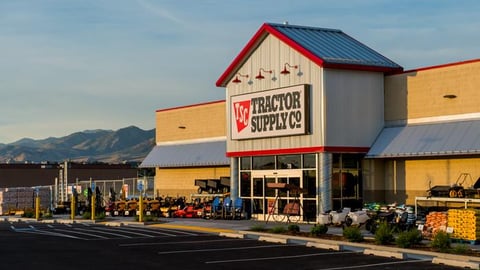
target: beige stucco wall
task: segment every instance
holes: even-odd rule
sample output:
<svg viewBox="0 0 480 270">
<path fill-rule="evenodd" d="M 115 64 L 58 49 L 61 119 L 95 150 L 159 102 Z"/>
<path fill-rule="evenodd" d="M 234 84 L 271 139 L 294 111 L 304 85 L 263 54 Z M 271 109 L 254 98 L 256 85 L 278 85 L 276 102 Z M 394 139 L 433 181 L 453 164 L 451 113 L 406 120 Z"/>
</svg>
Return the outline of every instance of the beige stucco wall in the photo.
<svg viewBox="0 0 480 270">
<path fill-rule="evenodd" d="M 225 101 L 218 101 L 209 103 L 201 104 L 156 111 L 156 143 L 208 138 L 213 137 L 226 137 L 226 124 Z"/>
<path fill-rule="evenodd" d="M 411 160 L 367 159 L 364 163 L 364 202 L 370 202 L 375 201 L 389 203 L 405 203 L 413 205 L 417 196 L 421 197 L 426 196 L 430 181 L 432 187 L 436 185 L 451 185 L 456 183 L 462 173 L 468 173 L 471 177 L 467 176 L 464 185 L 466 187 L 472 186 L 480 176 L 480 158 L 460 158 L 458 159 L 433 159 Z"/>
<path fill-rule="evenodd" d="M 476 113 L 480 113 L 480 91 L 477 90 L 480 83 L 480 60 L 471 62 L 448 65 L 441 67 L 430 68 L 401 74 L 386 76 L 385 81 L 385 117 L 386 121 L 411 120 L 413 119 L 435 117 L 443 117 L 449 115 L 454 115 Z M 456 95 L 455 99 L 444 98 L 444 95 Z"/>
<path fill-rule="evenodd" d="M 185 196 L 189 201 L 191 193 L 196 195 L 198 188 L 195 184 L 195 179 L 218 179 L 224 176 L 230 177 L 230 167 L 205 167 L 201 168 L 156 168 L 155 187 L 155 193 L 164 196 L 172 196 L 170 197 Z"/>
<path fill-rule="evenodd" d="M 225 101 L 216 101 L 207 103 L 161 110 L 156 111 L 156 140 L 157 144 L 168 143 L 177 143 L 182 144 L 192 140 L 194 141 L 199 139 L 203 140 L 225 138 L 226 113 L 225 112 Z M 155 185 L 155 194 L 162 196 L 186 196 L 188 200 L 191 194 L 196 193 L 198 188 L 194 184 L 195 179 L 218 179 L 222 176 L 230 176 L 230 166 L 218 166 L 216 167 L 207 167 L 199 168 L 195 167 L 165 168 L 156 168 Z"/>
<path fill-rule="evenodd" d="M 480 112 L 480 92 L 478 88 L 480 84 L 480 62 L 466 64 L 449 66 L 441 68 L 429 69 L 422 71 L 407 74 L 408 80 L 408 119 L 458 114 L 475 113 Z M 454 99 L 443 98 L 443 95 L 452 94 L 458 96 Z"/>
</svg>

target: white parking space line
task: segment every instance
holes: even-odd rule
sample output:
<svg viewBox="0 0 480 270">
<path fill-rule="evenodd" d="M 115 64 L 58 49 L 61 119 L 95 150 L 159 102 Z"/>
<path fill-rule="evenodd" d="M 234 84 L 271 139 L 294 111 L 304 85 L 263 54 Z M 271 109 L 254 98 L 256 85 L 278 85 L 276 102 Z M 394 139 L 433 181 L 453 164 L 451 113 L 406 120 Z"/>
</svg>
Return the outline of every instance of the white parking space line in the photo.
<svg viewBox="0 0 480 270">
<path fill-rule="evenodd" d="M 304 254 L 298 255 L 282 256 L 254 258 L 248 259 L 236 259 L 228 260 L 210 261 L 204 262 L 207 264 L 218 264 L 222 263 L 243 262 L 253 261 L 268 260 L 274 260 L 287 259 L 302 258 L 306 257 L 323 256 L 339 255 L 355 253 L 360 253 L 355 251 L 354 251 L 352 252 L 336 252 L 320 253 Z"/>
<path fill-rule="evenodd" d="M 70 233 L 82 235 L 98 238 L 103 239 L 108 239 L 107 237 L 101 236 L 97 234 L 94 234 L 82 232 L 69 230 L 57 229 L 54 230 L 57 231 Z M 81 238 L 84 240 L 88 240 L 89 239 Z"/>
<path fill-rule="evenodd" d="M 48 231 L 34 230 L 25 231 L 27 230 L 23 231 L 18 231 L 24 233 L 36 234 L 52 236 L 63 237 L 67 238 L 80 239 L 84 240 L 86 239 L 70 235 L 59 233 L 52 232 Z"/>
<path fill-rule="evenodd" d="M 132 237 L 122 234 L 115 233 L 102 231 L 102 232 L 99 233 L 106 235 L 104 234 L 109 235 L 116 236 L 124 238 L 132 238 Z M 88 229 L 74 228 L 75 231 L 85 231 L 91 233 L 92 231 L 92 229 Z"/>
<path fill-rule="evenodd" d="M 198 236 L 200 234 L 196 233 L 188 232 L 184 231 L 171 229 L 161 228 L 161 231 L 166 231 L 171 232 L 176 234 L 175 236 L 179 234 L 194 236 Z M 157 230 L 156 228 L 155 230 Z"/>
<path fill-rule="evenodd" d="M 150 242 L 144 243 L 139 243 L 121 244 L 118 246 L 122 247 L 140 246 L 144 246 L 163 245 L 182 244 L 191 244 L 209 242 L 207 243 L 218 242 L 241 241 L 238 239 L 221 239 L 219 240 L 205 240 L 187 241 L 167 242 L 162 242 L 148 243 Z M 248 239 L 243 239 L 241 240 L 248 241 L 253 241 Z"/>
<path fill-rule="evenodd" d="M 286 247 L 284 246 L 286 245 L 283 244 L 279 245 L 274 245 L 258 246 L 242 247 L 222 248 L 201 249 L 180 250 L 167 251 L 163 252 L 158 252 L 157 254 L 161 255 L 165 254 L 186 253 L 195 252 L 193 253 L 202 252 L 218 251 L 233 250 L 237 250 L 254 249 L 267 248 L 282 247 Z M 304 246 L 303 244 L 299 244 L 297 245 L 288 245 L 291 246 Z"/>
<path fill-rule="evenodd" d="M 154 229 L 150 229 L 134 228 L 130 228 L 123 227 L 116 229 L 119 230 L 131 232 L 146 232 L 152 235 L 152 234 L 164 236 L 177 236 L 177 234 L 174 234 L 168 233 Z"/>
<path fill-rule="evenodd" d="M 372 268 L 377 269 L 378 266 L 382 266 L 404 264 L 414 263 L 423 262 L 430 262 L 433 260 L 429 259 L 423 259 L 419 260 L 415 260 L 401 261 L 389 262 L 372 264 L 358 265 L 337 267 L 333 268 L 320 268 L 315 270 L 337 270 L 346 269 L 365 268 Z"/>
<path fill-rule="evenodd" d="M 126 233 L 136 235 L 146 237 L 153 238 L 156 237 L 149 234 L 146 234 L 133 231 L 120 229 L 119 229 L 114 230 L 118 232 L 122 231 Z M 96 227 L 92 227 L 92 229 L 99 230 L 103 232 L 106 231 L 111 231 L 111 229 L 107 228 Z"/>
</svg>

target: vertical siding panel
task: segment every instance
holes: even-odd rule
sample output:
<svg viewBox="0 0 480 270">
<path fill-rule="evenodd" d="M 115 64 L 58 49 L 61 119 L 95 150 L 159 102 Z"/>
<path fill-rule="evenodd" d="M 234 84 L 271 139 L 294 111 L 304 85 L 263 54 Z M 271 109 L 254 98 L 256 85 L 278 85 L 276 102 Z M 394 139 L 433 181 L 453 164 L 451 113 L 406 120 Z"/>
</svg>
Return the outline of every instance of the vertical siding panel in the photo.
<svg viewBox="0 0 480 270">
<path fill-rule="evenodd" d="M 236 84 L 230 82 L 227 86 L 227 111 L 229 118 L 231 114 L 229 96 L 268 90 L 302 84 L 308 84 L 311 86 L 310 101 L 310 113 L 311 133 L 307 135 L 291 136 L 272 138 L 263 138 L 251 140 L 246 140 L 234 141 L 230 140 L 230 133 L 231 123 L 234 119 L 227 123 L 227 152 L 236 152 L 260 150 L 274 150 L 281 149 L 310 147 L 323 145 L 323 132 L 320 119 L 323 117 L 323 107 L 321 103 L 321 97 L 323 92 L 322 81 L 322 68 L 308 60 L 296 51 L 275 37 L 269 35 L 251 55 L 247 61 L 240 68 L 240 73 L 249 75 L 249 79 L 241 78 L 242 83 Z M 280 71 L 284 68 L 284 63 L 288 63 L 292 65 L 299 65 L 298 69 L 290 68 L 290 74 L 281 76 Z M 267 70 L 274 70 L 275 74 L 261 73 L 266 78 L 262 80 L 255 79 L 261 67 Z M 247 84 L 248 79 L 253 81 L 252 85 Z M 276 82 L 271 79 L 273 75 L 277 78 Z M 301 76 L 296 75 L 301 72 Z"/>
</svg>

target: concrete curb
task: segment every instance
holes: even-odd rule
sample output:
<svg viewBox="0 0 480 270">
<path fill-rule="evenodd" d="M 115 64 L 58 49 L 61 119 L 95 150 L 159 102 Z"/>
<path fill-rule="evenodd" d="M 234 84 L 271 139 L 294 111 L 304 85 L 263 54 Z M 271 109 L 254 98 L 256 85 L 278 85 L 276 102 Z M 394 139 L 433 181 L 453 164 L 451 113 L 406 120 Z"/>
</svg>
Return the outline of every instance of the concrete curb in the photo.
<svg viewBox="0 0 480 270">
<path fill-rule="evenodd" d="M 260 232 L 244 231 L 237 232 L 241 234 L 246 238 L 261 240 L 267 239 L 272 242 L 281 243 L 305 243 L 305 246 L 326 249 L 342 251 L 347 250 L 363 251 L 363 254 L 401 259 L 416 259 L 420 258 L 425 259 L 431 259 L 432 263 L 475 269 L 480 269 L 480 257 L 473 257 L 469 256 L 435 252 L 401 248 L 382 246 L 378 246 L 370 244 L 349 242 L 324 239 L 318 239 L 306 237 L 299 237 L 293 236 L 272 234 Z"/>
</svg>

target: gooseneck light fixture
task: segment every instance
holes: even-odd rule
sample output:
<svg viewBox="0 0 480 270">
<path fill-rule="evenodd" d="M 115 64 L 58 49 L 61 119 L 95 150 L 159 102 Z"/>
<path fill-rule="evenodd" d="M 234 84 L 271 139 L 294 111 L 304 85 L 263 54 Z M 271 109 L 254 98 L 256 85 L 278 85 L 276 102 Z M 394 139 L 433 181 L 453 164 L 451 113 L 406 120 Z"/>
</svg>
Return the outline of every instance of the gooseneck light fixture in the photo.
<svg viewBox="0 0 480 270">
<path fill-rule="evenodd" d="M 236 83 L 241 83 L 241 79 L 240 81 L 239 76 L 242 77 L 248 78 L 249 76 L 248 74 L 244 75 L 240 73 L 237 73 L 237 74 L 234 80 L 232 80 L 232 82 L 238 84 Z"/>
<path fill-rule="evenodd" d="M 262 71 L 266 73 L 268 73 L 273 74 L 272 79 L 272 81 L 276 81 L 278 79 L 275 76 L 274 71 L 272 70 L 265 70 L 264 68 L 260 68 L 259 71 L 258 75 L 255 77 L 256 79 L 261 80 L 265 78 L 262 74 Z"/>
<path fill-rule="evenodd" d="M 290 69 L 291 68 L 297 69 L 298 67 L 298 65 L 290 65 L 289 63 L 285 63 L 284 65 L 284 69 L 279 73 L 285 75 L 291 74 L 290 73 L 289 69 L 287 69 L 287 65 Z"/>
</svg>

